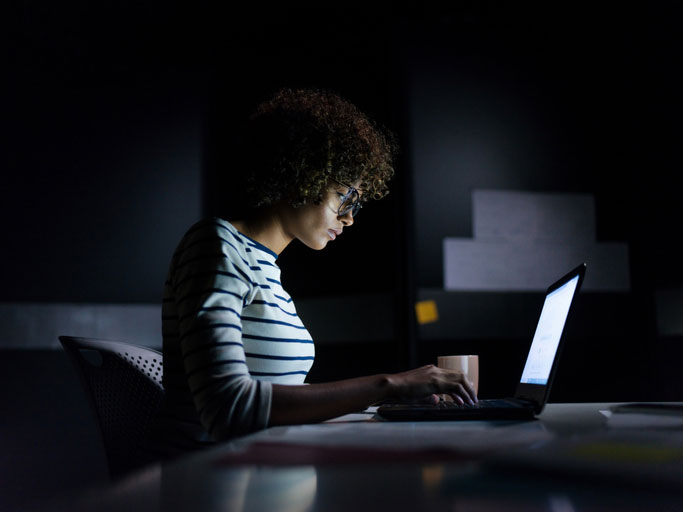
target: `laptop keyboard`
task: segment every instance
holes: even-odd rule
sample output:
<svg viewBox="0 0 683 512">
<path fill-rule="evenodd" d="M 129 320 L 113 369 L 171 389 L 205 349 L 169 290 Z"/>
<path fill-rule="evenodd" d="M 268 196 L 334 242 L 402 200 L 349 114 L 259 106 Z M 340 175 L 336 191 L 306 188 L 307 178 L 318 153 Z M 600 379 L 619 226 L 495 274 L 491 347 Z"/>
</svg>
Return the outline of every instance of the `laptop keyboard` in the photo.
<svg viewBox="0 0 683 512">
<path fill-rule="evenodd" d="M 438 403 L 437 407 L 441 409 L 465 409 L 498 408 L 510 408 L 518 405 L 505 400 L 497 400 L 493 399 L 489 400 L 479 400 L 478 403 L 472 405 L 468 404 L 460 405 L 456 402 L 444 401 Z"/>
</svg>

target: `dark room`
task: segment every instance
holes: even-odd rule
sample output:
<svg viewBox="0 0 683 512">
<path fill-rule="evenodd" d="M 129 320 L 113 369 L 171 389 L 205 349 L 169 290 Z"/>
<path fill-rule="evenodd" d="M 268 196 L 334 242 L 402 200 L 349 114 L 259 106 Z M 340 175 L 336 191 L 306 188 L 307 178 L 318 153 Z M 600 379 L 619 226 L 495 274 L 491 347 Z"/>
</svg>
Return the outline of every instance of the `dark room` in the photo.
<svg viewBox="0 0 683 512">
<path fill-rule="evenodd" d="M 683 507 L 683 247 L 677 240 L 683 218 L 683 4 L 677 0 L 631 3 L 465 1 L 330 7 L 141 2 L 24 1 L 7 6 L 1 164 L 5 231 L 0 270 L 0 510 L 140 510 L 255 511 L 408 510 L 676 510 Z"/>
</svg>

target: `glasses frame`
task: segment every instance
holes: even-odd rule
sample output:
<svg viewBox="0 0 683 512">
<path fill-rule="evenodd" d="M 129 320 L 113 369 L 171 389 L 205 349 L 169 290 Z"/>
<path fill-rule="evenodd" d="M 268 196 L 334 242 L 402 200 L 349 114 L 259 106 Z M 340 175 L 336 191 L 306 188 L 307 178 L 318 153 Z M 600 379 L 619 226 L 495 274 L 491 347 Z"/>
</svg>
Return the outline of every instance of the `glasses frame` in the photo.
<svg viewBox="0 0 683 512">
<path fill-rule="evenodd" d="M 354 218 L 363 206 L 360 200 L 360 194 L 358 190 L 354 187 L 350 185 L 340 182 L 335 179 L 331 179 L 341 185 L 348 188 L 348 192 L 344 194 L 341 198 L 340 206 L 337 211 L 338 215 L 342 217 L 346 215 L 350 211 Z M 356 198 L 350 206 L 342 213 L 342 206 L 348 198 L 352 196 L 354 193 L 356 196 Z"/>
</svg>

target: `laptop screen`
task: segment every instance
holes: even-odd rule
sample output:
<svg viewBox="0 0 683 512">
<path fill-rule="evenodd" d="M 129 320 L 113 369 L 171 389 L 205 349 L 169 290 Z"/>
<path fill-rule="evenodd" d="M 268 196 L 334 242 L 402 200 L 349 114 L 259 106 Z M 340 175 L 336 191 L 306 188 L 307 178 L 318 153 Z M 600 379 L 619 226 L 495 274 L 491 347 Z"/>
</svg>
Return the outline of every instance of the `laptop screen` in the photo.
<svg viewBox="0 0 683 512">
<path fill-rule="evenodd" d="M 555 356 L 577 285 L 579 281 L 579 274 L 566 283 L 550 293 L 546 297 L 520 382 L 526 384 L 546 385 L 552 368 Z"/>
</svg>

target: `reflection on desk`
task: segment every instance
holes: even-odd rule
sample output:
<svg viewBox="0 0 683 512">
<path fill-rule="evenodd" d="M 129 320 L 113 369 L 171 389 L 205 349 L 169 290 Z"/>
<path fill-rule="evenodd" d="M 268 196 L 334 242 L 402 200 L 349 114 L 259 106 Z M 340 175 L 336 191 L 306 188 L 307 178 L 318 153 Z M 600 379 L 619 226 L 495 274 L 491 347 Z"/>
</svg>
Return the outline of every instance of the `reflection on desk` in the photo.
<svg viewBox="0 0 683 512">
<path fill-rule="evenodd" d="M 66 499 L 52 510 L 162 510 L 225 511 L 448 510 L 469 511 L 492 510 L 546 510 L 550 511 L 683 509 L 683 431 L 651 429 L 627 432 L 609 429 L 602 413 L 614 404 L 549 404 L 538 420 L 526 422 L 416 422 L 395 423 L 379 421 L 371 414 L 344 418 L 322 424 L 271 428 L 168 464 L 152 466 L 105 488 L 94 489 L 82 496 Z"/>
</svg>

